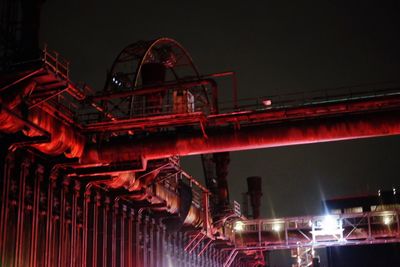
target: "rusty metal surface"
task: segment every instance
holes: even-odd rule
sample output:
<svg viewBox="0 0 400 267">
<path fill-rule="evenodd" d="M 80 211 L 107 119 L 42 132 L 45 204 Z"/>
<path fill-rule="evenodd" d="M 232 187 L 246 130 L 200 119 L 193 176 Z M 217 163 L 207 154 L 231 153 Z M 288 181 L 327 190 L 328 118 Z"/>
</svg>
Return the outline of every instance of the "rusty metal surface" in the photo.
<svg viewBox="0 0 400 267">
<path fill-rule="evenodd" d="M 200 76 L 186 51 L 174 39 L 163 38 L 129 46 L 117 57 L 116 65 L 134 60 L 138 64 L 136 69 L 125 86 L 118 80 L 118 88 L 110 82 L 121 76 L 118 67 L 114 68 L 102 94 L 95 94 L 87 85 L 79 86 L 69 80 L 69 64 L 46 48 L 40 67 L 0 78 L 0 116 L 2 185 L 0 229 L 1 266 L 176 266 L 184 266 L 188 262 L 194 266 L 218 266 L 228 258 L 229 264 L 242 264 L 232 259 L 248 256 L 257 257 L 255 252 L 227 252 L 222 249 L 233 246 L 222 236 L 213 236 L 221 229 L 214 229 L 209 210 L 209 190 L 180 168 L 178 156 L 212 153 L 393 135 L 400 135 L 400 89 L 396 87 L 374 91 L 341 93 L 299 99 L 274 97 L 258 99 L 257 105 L 240 105 L 234 92 L 234 107 L 227 108 L 218 98 L 218 85 L 214 79 L 224 74 Z M 174 53 L 182 55 L 183 64 L 193 72 L 187 80 L 177 76 L 161 85 L 149 85 L 140 80 L 141 67 L 148 63 L 162 64 L 167 67 L 174 67 Z M 180 215 L 179 181 L 190 187 L 193 197 L 181 231 L 167 234 L 163 220 Z M 228 200 L 225 169 L 228 162 L 226 157 L 218 163 L 220 181 L 219 198 L 222 205 Z M 193 94 L 196 100 L 188 107 L 189 99 L 172 102 L 179 92 L 181 98 Z M 28 138 L 10 144 L 3 135 Z M 192 244 L 187 253 L 183 252 L 188 243 Z M 154 253 L 163 257 L 154 259 Z"/>
<path fill-rule="evenodd" d="M 202 255 L 196 256 L 207 243 L 203 241 L 191 255 L 185 255 L 183 248 L 188 236 L 182 232 L 168 233 L 162 222 L 164 217 L 155 216 L 158 211 L 151 211 L 146 208 L 139 208 L 133 203 L 114 194 L 112 190 L 106 190 L 92 181 L 67 176 L 61 165 L 54 165 L 24 149 L 9 153 L 1 149 L 0 167 L 4 172 L 1 185 L 0 234 L 0 266 L 69 266 L 73 267 L 94 266 L 124 266 L 128 267 L 139 266 L 159 267 L 166 266 L 186 266 L 189 261 L 195 266 L 220 266 L 224 258 L 224 253 L 214 248 L 210 248 Z M 193 224 L 193 218 L 200 217 L 190 215 L 187 222 Z M 158 197 L 164 198 L 161 192 Z"/>
<path fill-rule="evenodd" d="M 88 163 L 116 161 L 124 161 L 140 157 L 150 160 L 160 158 L 165 158 L 177 155 L 182 156 L 229 151 L 234 151 L 282 146 L 305 144 L 371 137 L 395 135 L 400 134 L 399 111 L 391 110 L 392 111 L 361 114 L 349 116 L 330 117 L 314 119 L 289 121 L 284 123 L 264 124 L 256 124 L 238 129 L 230 127 L 223 127 L 213 128 L 207 131 L 207 138 L 205 138 L 201 130 L 195 130 L 184 133 L 179 132 L 158 134 L 150 134 L 144 137 L 133 138 L 129 143 L 122 140 L 116 140 L 101 144 L 101 146 L 86 146 L 85 151 L 82 157 L 82 162 Z"/>
</svg>

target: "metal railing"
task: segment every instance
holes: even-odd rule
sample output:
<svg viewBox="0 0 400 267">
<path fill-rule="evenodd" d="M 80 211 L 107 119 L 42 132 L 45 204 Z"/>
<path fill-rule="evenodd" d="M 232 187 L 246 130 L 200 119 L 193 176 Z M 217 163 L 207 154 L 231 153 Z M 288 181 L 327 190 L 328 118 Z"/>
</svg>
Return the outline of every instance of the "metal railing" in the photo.
<svg viewBox="0 0 400 267">
<path fill-rule="evenodd" d="M 57 75 L 59 75 L 63 78 L 67 80 L 69 80 L 69 72 L 70 72 L 69 68 L 70 63 L 65 58 L 61 57 L 59 53 L 57 51 L 51 50 L 48 47 L 46 43 L 43 50 L 42 58 L 43 57 L 42 59 L 47 66 Z"/>
<path fill-rule="evenodd" d="M 400 94 L 400 81 L 392 81 L 394 82 L 389 82 L 366 84 L 354 86 L 334 88 L 316 90 L 275 95 L 269 95 L 261 97 L 239 99 L 238 102 L 218 102 L 220 113 L 247 110 L 258 110 L 281 109 L 292 108 L 304 106 L 327 104 L 338 102 L 342 102 L 359 100 L 380 97 L 391 96 Z"/>
<path fill-rule="evenodd" d="M 247 249 L 251 247 L 265 250 L 290 249 L 300 247 L 319 247 L 368 244 L 396 242 L 400 242 L 400 233 L 399 210 L 386 210 L 386 211 L 320 216 L 309 216 L 289 218 L 253 220 L 238 221 L 227 225 L 225 232 L 226 236 L 234 243 L 236 249 L 246 248 Z"/>
</svg>

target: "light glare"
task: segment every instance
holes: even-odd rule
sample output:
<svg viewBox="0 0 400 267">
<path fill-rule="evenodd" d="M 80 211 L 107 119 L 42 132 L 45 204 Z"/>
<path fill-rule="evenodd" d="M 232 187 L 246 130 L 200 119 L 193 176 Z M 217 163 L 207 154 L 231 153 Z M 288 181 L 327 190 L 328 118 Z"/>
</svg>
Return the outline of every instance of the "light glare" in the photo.
<svg viewBox="0 0 400 267">
<path fill-rule="evenodd" d="M 281 224 L 276 223 L 276 224 L 273 225 L 272 228 L 273 231 L 277 232 L 281 231 L 282 228 Z"/>
<path fill-rule="evenodd" d="M 384 224 L 387 225 L 391 224 L 392 220 L 390 217 L 387 216 L 386 215 L 383 219 Z"/>
<path fill-rule="evenodd" d="M 328 233 L 332 233 L 336 232 L 338 228 L 338 224 L 336 219 L 329 215 L 326 215 L 321 223 L 322 230 Z"/>
<path fill-rule="evenodd" d="M 237 221 L 234 226 L 234 230 L 237 232 L 240 232 L 244 230 L 244 223 L 240 221 Z"/>
</svg>

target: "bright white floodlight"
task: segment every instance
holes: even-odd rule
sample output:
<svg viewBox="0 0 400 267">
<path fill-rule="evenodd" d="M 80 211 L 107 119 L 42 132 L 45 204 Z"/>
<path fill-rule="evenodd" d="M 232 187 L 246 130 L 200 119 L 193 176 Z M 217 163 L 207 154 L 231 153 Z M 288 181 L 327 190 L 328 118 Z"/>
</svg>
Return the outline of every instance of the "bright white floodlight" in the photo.
<svg viewBox="0 0 400 267">
<path fill-rule="evenodd" d="M 326 215 L 322 221 L 321 222 L 321 229 L 324 233 L 333 235 L 337 233 L 341 228 L 338 219 L 335 218 L 330 215 Z"/>
<path fill-rule="evenodd" d="M 282 230 L 282 225 L 278 223 L 274 223 L 276 224 L 273 224 L 272 229 L 273 231 L 278 232 Z"/>
<path fill-rule="evenodd" d="M 392 221 L 392 220 L 389 216 L 385 216 L 383 219 L 384 224 L 386 225 L 390 225 Z"/>
<path fill-rule="evenodd" d="M 234 229 L 236 232 L 240 232 L 244 230 L 244 223 L 242 221 L 238 221 L 237 222 L 236 221 L 234 225 Z"/>
</svg>

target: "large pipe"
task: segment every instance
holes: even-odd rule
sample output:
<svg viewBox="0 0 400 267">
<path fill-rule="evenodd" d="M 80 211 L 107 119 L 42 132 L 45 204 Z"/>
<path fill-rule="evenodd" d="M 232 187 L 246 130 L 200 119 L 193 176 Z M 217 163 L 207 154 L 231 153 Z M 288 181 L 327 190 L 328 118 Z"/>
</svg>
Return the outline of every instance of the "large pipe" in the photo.
<svg viewBox="0 0 400 267">
<path fill-rule="evenodd" d="M 281 123 L 255 124 L 237 129 L 229 126 L 206 129 L 207 139 L 200 129 L 190 132 L 156 133 L 143 137 L 127 139 L 116 139 L 96 145 L 87 145 L 80 161 L 85 164 L 92 163 L 105 163 L 131 160 L 141 158 L 149 160 L 177 156 L 182 156 L 229 151 L 234 151 L 294 145 L 333 141 L 382 136 L 387 136 L 400 134 L 400 110 L 347 115 L 332 117 L 306 119 Z"/>
<path fill-rule="evenodd" d="M 23 107 L 22 109 L 23 98 L 31 91 L 35 88 L 36 84 L 30 80 L 29 82 L 25 82 L 20 86 L 0 95 L 0 132 L 7 133 L 15 133 L 23 129 L 24 125 L 23 120 L 16 119 L 16 117 L 23 117 Z"/>
<path fill-rule="evenodd" d="M 24 100 L 36 87 L 36 83 L 32 81 L 23 82 L 11 90 L 11 88 L 0 96 L 0 132 L 11 134 L 22 130 L 25 135 L 31 137 L 44 136 L 49 138 L 48 142 L 32 145 L 33 147 L 46 154 L 55 156 L 63 154 L 68 157 L 72 158 L 81 156 L 85 143 L 85 139 L 71 123 L 62 121 L 57 115 L 57 111 L 45 110 L 48 105 L 44 104 L 40 107 L 36 107 L 29 110 Z"/>
<path fill-rule="evenodd" d="M 30 122 L 47 131 L 51 134 L 50 142 L 34 145 L 32 146 L 46 154 L 55 156 L 63 154 L 67 157 L 71 158 L 78 157 L 82 154 L 85 143 L 85 139 L 82 135 L 78 133 L 77 129 L 73 126 L 65 123 L 51 114 L 48 113 L 39 108 L 36 108 L 31 110 L 28 117 Z M 29 131 L 23 131 L 28 136 L 37 136 L 41 134 L 34 129 Z"/>
</svg>

